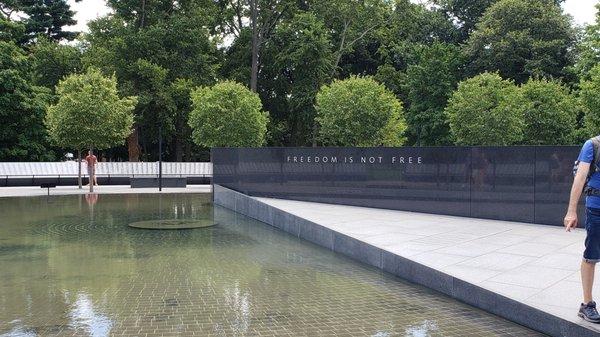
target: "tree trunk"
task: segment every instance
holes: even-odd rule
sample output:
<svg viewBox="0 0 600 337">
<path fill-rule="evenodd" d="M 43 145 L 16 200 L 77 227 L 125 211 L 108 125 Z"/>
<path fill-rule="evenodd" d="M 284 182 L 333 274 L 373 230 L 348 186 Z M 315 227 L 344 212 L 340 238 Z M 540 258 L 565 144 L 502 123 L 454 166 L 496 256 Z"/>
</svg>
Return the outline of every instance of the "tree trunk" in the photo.
<svg viewBox="0 0 600 337">
<path fill-rule="evenodd" d="M 339 65 L 345 46 L 346 35 L 349 25 L 348 21 L 344 21 L 344 27 L 342 33 L 340 45 L 338 51 L 336 52 L 335 61 L 333 65 L 332 70 L 330 75 L 333 80 L 336 77 L 338 65 Z"/>
<path fill-rule="evenodd" d="M 190 141 L 186 141 L 185 148 L 185 161 L 187 162 L 191 162 L 191 153 L 192 145 Z"/>
<path fill-rule="evenodd" d="M 250 0 L 251 12 L 251 18 L 250 16 L 252 31 L 252 42 L 251 51 L 252 55 L 250 87 L 252 92 L 257 92 L 258 63 L 259 43 L 258 20 L 257 0 Z"/>
<path fill-rule="evenodd" d="M 182 162 L 183 160 L 183 143 L 180 136 L 176 136 L 175 143 L 175 147 L 176 161 L 178 162 Z"/>
<path fill-rule="evenodd" d="M 183 143 L 185 136 L 185 123 L 182 119 L 178 123 L 178 130 L 175 134 L 174 144 L 176 161 L 178 162 L 182 162 L 183 160 Z"/>
<path fill-rule="evenodd" d="M 130 162 L 137 162 L 139 161 L 140 153 L 139 136 L 138 132 L 137 127 L 134 127 L 133 132 L 127 138 L 128 151 L 129 159 Z"/>
<path fill-rule="evenodd" d="M 81 189 L 82 189 L 82 182 L 81 165 L 81 150 L 78 150 L 78 188 Z"/>
</svg>

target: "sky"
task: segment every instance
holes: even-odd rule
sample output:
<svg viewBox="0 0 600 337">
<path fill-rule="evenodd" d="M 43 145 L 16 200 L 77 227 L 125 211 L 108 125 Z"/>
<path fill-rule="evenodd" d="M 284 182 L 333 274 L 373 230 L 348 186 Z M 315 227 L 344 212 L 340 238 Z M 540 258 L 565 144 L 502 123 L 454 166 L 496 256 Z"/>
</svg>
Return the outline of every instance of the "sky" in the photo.
<svg viewBox="0 0 600 337">
<path fill-rule="evenodd" d="M 77 3 L 75 0 L 68 0 L 71 7 L 76 13 L 75 18 L 79 24 L 69 27 L 69 30 L 78 31 L 87 31 L 86 23 L 91 20 L 106 14 L 110 11 L 105 4 L 105 0 L 83 0 Z M 594 7 L 600 0 L 566 0 L 563 5 L 565 12 L 573 16 L 574 22 L 578 25 L 593 23 L 595 18 L 596 9 Z M 415 2 L 422 2 L 426 0 L 411 0 Z"/>
</svg>

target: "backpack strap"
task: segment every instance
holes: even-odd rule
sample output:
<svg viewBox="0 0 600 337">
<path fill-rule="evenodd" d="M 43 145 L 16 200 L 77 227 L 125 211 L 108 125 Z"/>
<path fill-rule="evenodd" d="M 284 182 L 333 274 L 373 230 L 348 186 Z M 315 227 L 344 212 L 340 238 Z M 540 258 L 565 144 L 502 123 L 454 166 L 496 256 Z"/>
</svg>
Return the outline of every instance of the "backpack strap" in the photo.
<svg viewBox="0 0 600 337">
<path fill-rule="evenodd" d="M 588 177 L 592 177 L 590 176 L 595 173 L 598 167 L 598 163 L 600 160 L 600 136 L 598 136 L 591 138 L 591 139 L 593 147 L 593 160 L 590 166 L 590 171 L 589 169 Z"/>
</svg>

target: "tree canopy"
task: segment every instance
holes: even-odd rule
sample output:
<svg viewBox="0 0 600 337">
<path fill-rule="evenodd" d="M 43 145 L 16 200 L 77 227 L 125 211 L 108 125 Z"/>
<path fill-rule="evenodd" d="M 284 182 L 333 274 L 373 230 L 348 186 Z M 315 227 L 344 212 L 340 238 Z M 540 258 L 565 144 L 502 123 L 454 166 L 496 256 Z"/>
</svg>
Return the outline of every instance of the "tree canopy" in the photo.
<svg viewBox="0 0 600 337">
<path fill-rule="evenodd" d="M 470 60 L 469 68 L 472 75 L 485 71 L 497 71 L 504 78 L 512 79 L 517 83 L 525 83 L 530 76 L 538 76 L 558 79 L 568 77 L 568 66 L 572 65 L 573 58 L 570 52 L 575 40 L 574 30 L 571 26 L 570 17 L 562 13 L 561 9 L 554 1 L 546 0 L 500 0 L 488 8 L 484 14 L 466 43 L 465 50 Z"/>
<path fill-rule="evenodd" d="M 58 84 L 62 80 L 94 69 L 107 78 L 115 78 L 118 97 L 138 97 L 133 112 L 133 125 L 125 143 L 102 152 L 108 160 L 157 160 L 160 129 L 165 160 L 189 161 L 208 160 L 208 143 L 196 140 L 189 121 L 199 87 L 206 91 L 218 83 L 241 83 L 257 95 L 261 111 L 268 115 L 265 133 L 261 127 L 254 128 L 265 146 L 305 146 L 347 144 L 404 144 L 415 146 L 462 144 L 572 144 L 600 131 L 596 100 L 598 90 L 596 68 L 600 62 L 600 7 L 595 22 L 579 28 L 561 8 L 562 0 L 324 0 L 304 1 L 282 0 L 106 0 L 112 12 L 88 22 L 84 33 L 71 32 L 75 16 L 67 0 L 8 0 L 0 3 L 0 35 L 2 64 L 0 82 L 1 114 L 7 122 L 0 125 L 1 159 L 34 160 L 57 158 L 67 149 L 49 142 L 44 123 L 46 109 L 59 103 Z M 364 104 L 364 114 L 352 112 L 355 120 L 340 120 L 333 114 L 322 113 L 353 107 L 339 98 L 327 102 L 325 93 L 339 92 L 362 103 L 353 90 L 384 99 Z M 388 139 L 372 130 L 384 130 L 364 116 L 383 117 L 373 109 L 396 110 L 394 101 L 401 105 L 398 115 L 385 131 Z M 346 133 L 335 129 L 338 122 L 348 128 Z M 248 94 L 243 90 L 233 90 L 243 100 Z M 355 87 L 340 84 L 354 81 Z"/>
<path fill-rule="evenodd" d="M 20 42 L 30 42 L 40 35 L 55 41 L 66 40 L 72 40 L 77 36 L 78 32 L 67 31 L 63 29 L 66 26 L 75 25 L 74 13 L 66 0 L 8 0 L 0 4 L 0 15 L 9 20 L 17 20 L 24 25 L 24 34 Z"/>
<path fill-rule="evenodd" d="M 161 125 L 164 137 L 171 143 L 182 143 L 191 142 L 186 122 L 189 111 L 179 111 L 183 106 L 176 103 L 171 90 L 177 81 L 191 81 L 194 86 L 213 84 L 217 77 L 218 61 L 220 54 L 207 26 L 213 21 L 211 4 L 200 1 L 183 2 L 180 7 L 175 4 L 152 3 L 145 9 L 145 13 L 132 12 L 139 2 L 115 2 L 117 14 L 96 20 L 89 25 L 90 33 L 85 36 L 85 41 L 89 46 L 83 56 L 83 63 L 85 67 L 93 66 L 99 68 L 106 74 L 115 74 L 119 81 L 119 89 L 124 95 L 137 96 L 139 101 L 136 107 L 134 129 L 128 140 L 129 159 L 134 161 L 146 158 L 142 149 L 157 148 L 158 130 Z M 166 152 L 180 158 L 184 147 L 167 148 Z M 188 149 L 186 157 L 191 160 L 191 147 L 184 146 Z"/>
<path fill-rule="evenodd" d="M 449 126 L 444 111 L 448 99 L 455 89 L 460 78 L 460 71 L 465 63 L 458 47 L 444 43 L 435 43 L 429 46 L 421 46 L 416 52 L 415 62 L 408 65 L 406 72 L 406 86 L 407 96 L 406 100 L 409 104 L 406 115 L 409 128 L 408 138 L 410 144 L 420 145 L 446 145 L 451 144 Z"/>
<path fill-rule="evenodd" d="M 524 116 L 526 102 L 517 86 L 511 80 L 504 80 L 496 73 L 484 73 L 459 83 L 458 88 L 451 97 L 445 110 L 448 115 L 450 128 L 456 144 L 461 145 L 510 145 L 517 144 L 523 140 Z"/>
<path fill-rule="evenodd" d="M 571 144 L 574 139 L 574 132 L 577 125 L 576 118 L 581 108 L 575 97 L 572 96 L 568 88 L 563 85 L 559 82 L 541 79 L 533 79 L 521 86 L 521 90 L 527 105 L 524 114 L 524 136 L 523 143 L 529 145 L 550 145 Z"/>
<path fill-rule="evenodd" d="M 589 71 L 589 75 L 580 84 L 581 89 L 580 94 L 585 111 L 585 121 L 586 133 L 588 137 L 600 134 L 600 65 L 596 65 Z"/>
<path fill-rule="evenodd" d="M 225 81 L 210 87 L 202 87 L 195 89 L 192 93 L 192 110 L 189 116 L 189 124 L 192 129 L 192 138 L 199 145 L 209 147 L 256 147 L 264 144 L 266 137 L 268 114 L 262 110 L 262 105 L 258 95 L 239 83 Z"/>
<path fill-rule="evenodd" d="M 137 102 L 137 98 L 133 97 L 120 98 L 118 94 L 116 77 L 104 77 L 100 71 L 90 67 L 86 73 L 71 75 L 58 83 L 56 91 L 59 98 L 57 103 L 50 106 L 46 116 L 46 123 L 50 137 L 56 145 L 77 150 L 86 149 L 106 149 L 123 143 L 124 139 L 131 133 L 133 122 L 133 111 Z"/>
<path fill-rule="evenodd" d="M 585 27 L 581 41 L 578 46 L 578 54 L 576 66 L 576 69 L 579 76 L 587 79 L 592 68 L 600 63 L 600 2 L 596 6 L 597 11 L 596 14 L 596 22 Z"/>
<path fill-rule="evenodd" d="M 2 122 L 0 129 L 0 161 L 53 160 L 55 155 L 48 148 L 43 120 L 47 103 L 49 102 L 49 90 L 34 85 L 29 81 L 31 73 L 31 64 L 24 51 L 12 42 L 0 41 L 0 115 Z"/>
<path fill-rule="evenodd" d="M 317 115 L 316 119 L 319 125 L 319 142 L 324 145 L 345 146 L 398 146 L 403 144 L 406 125 L 404 119 L 402 104 L 390 91 L 370 77 L 351 77 L 344 80 L 336 80 L 330 85 L 323 86 L 317 95 Z"/>
</svg>

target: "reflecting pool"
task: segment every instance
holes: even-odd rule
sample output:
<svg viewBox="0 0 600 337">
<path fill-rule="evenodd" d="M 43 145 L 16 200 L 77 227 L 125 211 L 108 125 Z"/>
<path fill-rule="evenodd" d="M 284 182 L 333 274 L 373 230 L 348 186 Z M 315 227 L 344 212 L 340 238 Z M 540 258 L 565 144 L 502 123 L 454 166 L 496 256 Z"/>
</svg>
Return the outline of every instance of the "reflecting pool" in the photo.
<svg viewBox="0 0 600 337">
<path fill-rule="evenodd" d="M 130 194 L 15 198 L 0 198 L 0 336 L 192 336 L 412 336 L 539 336 L 535 332 L 418 286 L 413 285 L 277 230 L 265 224 L 211 205 L 209 195 L 180 194 L 168 195 Z M 207 228 L 172 230 L 149 230 L 128 227 L 133 222 L 157 219 L 213 219 L 219 224 Z"/>
</svg>

